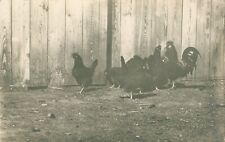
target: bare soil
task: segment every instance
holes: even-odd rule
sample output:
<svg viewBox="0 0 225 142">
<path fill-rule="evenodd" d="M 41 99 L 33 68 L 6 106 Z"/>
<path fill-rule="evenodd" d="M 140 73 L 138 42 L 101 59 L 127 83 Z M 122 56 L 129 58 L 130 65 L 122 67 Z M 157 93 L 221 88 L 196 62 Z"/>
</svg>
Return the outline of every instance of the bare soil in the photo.
<svg viewBox="0 0 225 142">
<path fill-rule="evenodd" d="M 129 99 L 129 94 L 120 89 L 110 89 L 106 86 L 92 87 L 83 95 L 78 94 L 80 87 L 70 87 L 63 90 L 44 89 L 30 90 L 26 91 L 1 89 L 0 96 L 0 106 L 1 110 L 0 119 L 0 134 L 1 142 L 177 142 L 181 141 L 196 142 L 225 142 L 225 102 L 224 95 L 225 84 L 222 80 L 215 82 L 184 82 L 185 86 L 180 85 L 174 90 L 166 89 L 152 93 L 140 94 L 135 96 L 133 100 Z"/>
</svg>

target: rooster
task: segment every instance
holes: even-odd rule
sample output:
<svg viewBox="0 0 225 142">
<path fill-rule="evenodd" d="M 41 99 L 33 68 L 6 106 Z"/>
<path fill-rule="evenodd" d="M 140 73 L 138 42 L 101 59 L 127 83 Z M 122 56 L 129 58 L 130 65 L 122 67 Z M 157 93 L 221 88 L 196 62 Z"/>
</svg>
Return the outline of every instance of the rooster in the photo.
<svg viewBox="0 0 225 142">
<path fill-rule="evenodd" d="M 175 81 L 176 79 L 184 77 L 188 75 L 188 74 L 192 74 L 193 70 L 195 69 L 197 65 L 196 64 L 197 60 L 200 55 L 199 51 L 195 48 L 193 47 L 189 47 L 185 49 L 182 55 L 182 62 L 178 61 L 177 52 L 175 47 L 173 44 L 173 42 L 167 42 L 167 45 L 164 58 L 163 57 L 164 67 L 167 73 L 168 79 L 172 82 L 172 86 L 171 88 L 172 90 L 175 86 Z"/>
<path fill-rule="evenodd" d="M 187 65 L 188 67 L 189 65 L 190 72 L 188 72 L 192 75 L 194 69 L 196 69 L 197 65 L 196 63 L 198 58 L 199 55 L 200 57 L 200 54 L 198 50 L 196 48 L 192 47 L 189 47 L 187 48 L 183 51 L 182 58 L 183 63 Z"/>
<path fill-rule="evenodd" d="M 76 80 L 78 84 L 82 87 L 79 93 L 82 94 L 83 91 L 90 85 L 91 85 L 92 81 L 92 78 L 96 67 L 98 63 L 98 62 L 97 58 L 92 64 L 91 67 L 87 67 L 85 66 L 81 57 L 78 53 L 73 53 L 72 56 L 74 60 L 74 65 L 72 70 L 72 74 Z"/>
</svg>

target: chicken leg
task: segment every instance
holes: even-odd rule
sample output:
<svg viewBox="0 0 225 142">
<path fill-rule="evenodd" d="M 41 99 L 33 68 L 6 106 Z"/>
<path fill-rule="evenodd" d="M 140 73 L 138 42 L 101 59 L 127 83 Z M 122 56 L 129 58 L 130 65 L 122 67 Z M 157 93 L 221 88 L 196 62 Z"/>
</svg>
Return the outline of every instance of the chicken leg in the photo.
<svg viewBox="0 0 225 142">
<path fill-rule="evenodd" d="M 114 88 L 115 85 L 113 84 L 110 88 L 112 88 L 110 89 Z"/>
<path fill-rule="evenodd" d="M 143 94 L 142 90 L 139 90 L 139 94 Z"/>
<path fill-rule="evenodd" d="M 155 86 L 155 90 L 153 92 L 157 93 L 158 92 L 162 90 L 158 89 L 158 88 L 159 87 Z"/>
<path fill-rule="evenodd" d="M 174 89 L 175 87 L 175 81 L 172 81 L 172 87 L 169 89 Z"/>
<path fill-rule="evenodd" d="M 130 99 L 133 99 L 133 92 L 131 92 L 130 95 Z"/>
<path fill-rule="evenodd" d="M 82 94 L 84 90 L 84 87 L 82 87 L 79 93 Z"/>
</svg>

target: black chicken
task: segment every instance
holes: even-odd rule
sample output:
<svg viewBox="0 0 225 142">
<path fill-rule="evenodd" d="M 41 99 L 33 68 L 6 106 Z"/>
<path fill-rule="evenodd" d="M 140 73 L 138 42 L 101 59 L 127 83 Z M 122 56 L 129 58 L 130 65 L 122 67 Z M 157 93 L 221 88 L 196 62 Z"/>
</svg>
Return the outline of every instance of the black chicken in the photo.
<svg viewBox="0 0 225 142">
<path fill-rule="evenodd" d="M 192 75 L 194 68 L 195 70 L 197 66 L 196 62 L 197 63 L 198 56 L 200 56 L 200 54 L 198 50 L 196 48 L 192 47 L 189 47 L 187 48 L 183 51 L 182 58 L 183 63 L 187 65 L 189 67 L 190 71 L 189 73 Z"/>
<path fill-rule="evenodd" d="M 148 59 L 149 68 L 150 68 L 153 78 L 153 79 L 155 86 L 156 90 L 159 90 L 158 87 L 161 87 L 168 82 L 168 78 L 167 73 L 165 70 L 165 66 L 163 60 L 162 62 L 161 53 L 161 45 L 157 46 L 154 50 L 154 51 L 153 55 L 150 55 Z"/>
<path fill-rule="evenodd" d="M 132 99 L 133 97 L 133 93 L 137 91 L 141 91 L 139 92 L 146 91 L 152 91 L 156 88 L 154 88 L 153 79 L 151 74 L 148 69 L 144 68 L 144 65 L 146 65 L 141 63 L 145 63 L 144 62 L 144 59 L 140 58 L 137 56 L 136 56 L 126 63 L 127 64 L 122 63 L 122 67 L 125 72 L 126 72 L 123 77 L 123 79 L 121 83 L 123 88 L 128 92 L 131 92 L 131 94 L 130 98 Z M 142 64 L 140 65 L 136 64 L 138 62 Z M 123 62 L 122 60 L 120 61 Z M 120 58 L 122 59 L 124 58 Z"/>
<path fill-rule="evenodd" d="M 149 56 L 146 60 L 147 60 L 147 64 L 149 70 L 150 68 L 152 70 L 154 66 L 158 65 L 157 64 L 162 62 L 161 59 L 161 45 L 157 45 L 159 46 L 155 47 L 154 52 L 153 54 Z"/>
<path fill-rule="evenodd" d="M 122 63 L 121 67 L 113 67 L 109 69 L 106 70 L 105 73 L 106 80 L 109 81 L 109 82 L 112 86 L 110 88 L 116 87 L 120 88 L 121 84 L 122 81 L 126 72 L 126 69 L 123 68 L 125 64 L 125 61 L 123 57 L 121 57 L 121 65 Z"/>
<path fill-rule="evenodd" d="M 146 59 L 142 59 L 140 56 L 136 55 L 132 58 L 130 59 L 126 62 L 126 69 L 130 71 L 136 71 L 141 69 L 145 69 L 146 67 L 146 63 L 147 63 Z"/>
<path fill-rule="evenodd" d="M 92 63 L 91 67 L 87 67 L 85 66 L 81 57 L 78 53 L 73 53 L 72 56 L 74 59 L 74 65 L 72 71 L 72 75 L 73 75 L 77 82 L 82 88 L 80 92 L 81 95 L 85 88 L 87 88 L 90 84 L 91 86 L 92 80 L 92 78 L 96 67 L 98 63 L 98 61 L 97 59 Z"/>
<path fill-rule="evenodd" d="M 195 48 L 193 47 L 189 47 L 185 49 L 182 55 L 182 62 L 179 62 L 177 58 L 177 53 L 175 48 L 176 47 L 171 45 L 171 48 L 172 46 L 173 50 L 168 50 L 166 49 L 164 60 L 163 59 L 165 69 L 167 73 L 168 78 L 172 83 L 172 87 L 170 88 L 174 88 L 175 86 L 175 80 L 179 78 L 187 76 L 188 74 L 192 74 L 193 70 L 195 69 L 197 65 L 196 64 L 197 60 L 200 55 L 199 51 Z M 169 45 L 168 43 L 167 47 Z"/>
<path fill-rule="evenodd" d="M 167 76 L 169 80 L 172 84 L 172 87 L 170 88 L 174 88 L 175 80 L 177 77 L 177 69 L 178 57 L 176 49 L 173 42 L 172 41 L 168 41 L 166 44 L 165 50 L 165 54 L 163 58 L 163 63 L 164 69 L 166 72 Z"/>
<path fill-rule="evenodd" d="M 173 41 L 167 41 L 166 46 L 164 50 L 165 50 L 165 54 L 164 57 L 169 59 L 167 60 L 172 63 L 176 63 L 178 61 L 178 57 L 176 49 L 174 45 Z"/>
</svg>

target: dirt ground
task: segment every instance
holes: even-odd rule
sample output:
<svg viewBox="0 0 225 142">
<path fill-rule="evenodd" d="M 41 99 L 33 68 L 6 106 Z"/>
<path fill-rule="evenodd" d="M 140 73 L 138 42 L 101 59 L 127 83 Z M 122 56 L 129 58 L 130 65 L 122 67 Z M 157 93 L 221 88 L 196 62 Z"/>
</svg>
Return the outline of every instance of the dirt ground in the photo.
<svg viewBox="0 0 225 142">
<path fill-rule="evenodd" d="M 104 86 L 97 87 L 93 87 L 87 92 L 83 96 L 78 93 L 80 87 L 70 87 L 63 90 L 43 89 L 23 91 L 19 90 L 7 90 L 2 89 L 0 93 L 1 98 L 0 103 L 1 110 L 0 121 L 0 134 L 1 142 L 177 142 L 181 141 L 196 142 L 225 142 L 225 101 L 224 96 L 225 82 L 221 81 L 216 82 L 184 82 L 186 87 L 180 86 L 173 90 L 166 89 L 156 92 L 137 95 L 134 100 L 128 99 L 128 94 L 119 89 L 110 89 Z"/>
</svg>

